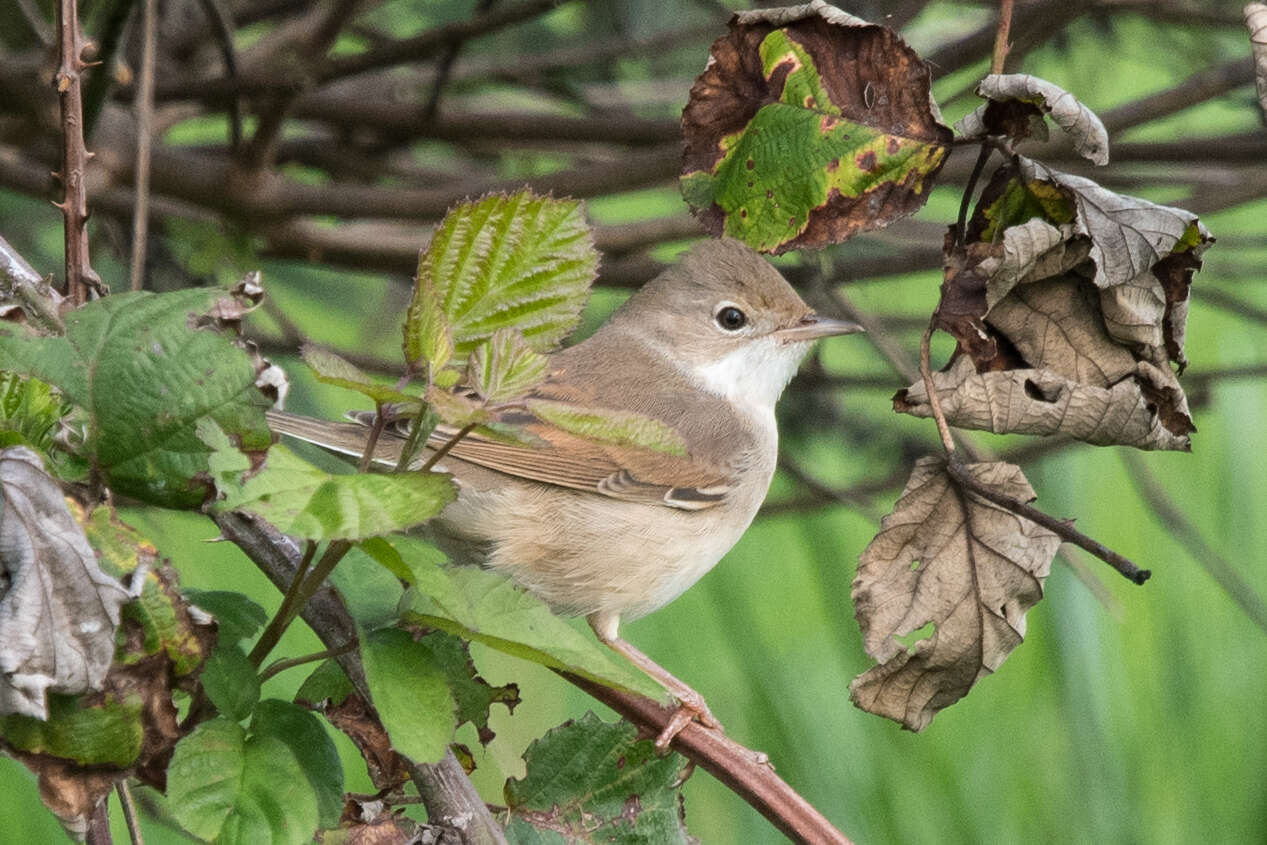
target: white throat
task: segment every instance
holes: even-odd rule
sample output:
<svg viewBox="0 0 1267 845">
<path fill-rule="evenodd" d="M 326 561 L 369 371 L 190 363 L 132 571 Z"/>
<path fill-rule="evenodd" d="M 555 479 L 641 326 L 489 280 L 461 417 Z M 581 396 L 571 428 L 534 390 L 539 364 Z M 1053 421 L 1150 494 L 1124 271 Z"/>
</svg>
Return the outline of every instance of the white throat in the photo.
<svg viewBox="0 0 1267 845">
<path fill-rule="evenodd" d="M 783 343 L 769 336 L 746 342 L 721 358 L 705 364 L 687 364 L 683 368 L 687 375 L 703 389 L 728 400 L 737 407 L 746 407 L 771 415 L 775 405 L 787 384 L 795 374 L 810 345 L 806 342 Z"/>
</svg>

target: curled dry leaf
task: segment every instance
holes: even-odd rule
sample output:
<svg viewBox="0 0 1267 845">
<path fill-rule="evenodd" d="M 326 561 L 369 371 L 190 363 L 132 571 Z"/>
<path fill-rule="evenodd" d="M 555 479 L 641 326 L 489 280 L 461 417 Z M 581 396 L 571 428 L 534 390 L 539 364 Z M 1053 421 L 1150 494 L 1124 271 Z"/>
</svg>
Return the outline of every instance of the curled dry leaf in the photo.
<svg viewBox="0 0 1267 845">
<path fill-rule="evenodd" d="M 1243 11 L 1245 21 L 1250 33 L 1251 52 L 1255 66 L 1255 77 L 1257 98 L 1260 108 L 1260 117 L 1267 125 L 1267 4 L 1254 2 L 1246 5 Z"/>
<path fill-rule="evenodd" d="M 115 632 L 120 620 L 120 607 L 131 598 L 121 584 L 101 571 L 96 556 L 69 509 L 58 484 L 44 472 L 40 457 L 27 447 L 17 446 L 0 451 L 0 684 L 0 715 L 18 713 L 41 719 L 48 718 L 46 691 L 74 694 L 100 689 L 115 650 Z"/>
<path fill-rule="evenodd" d="M 1109 158 L 1109 141 L 1107 131 L 1098 116 L 1068 92 L 1049 81 L 1027 74 L 990 74 L 977 85 L 977 94 L 989 101 L 956 124 L 955 129 L 968 138 L 990 135 L 1006 135 L 1018 139 L 1035 135 L 1041 140 L 1046 140 L 1046 129 L 1040 117 L 1047 114 L 1071 138 L 1078 153 L 1098 165 L 1107 165 Z"/>
<path fill-rule="evenodd" d="M 945 277 L 936 325 L 958 338 L 960 356 L 933 378 L 950 424 L 1002 433 L 1065 434 L 1099 445 L 1130 445 L 1147 449 L 1187 450 L 1193 426 L 1184 394 L 1169 362 L 1186 365 L 1183 347 L 1190 280 L 1211 237 L 1194 214 L 1111 192 L 1088 180 L 1057 172 L 1020 157 L 1015 164 L 1002 166 L 984 191 L 961 247 L 947 237 Z M 922 380 L 895 395 L 896 410 L 923 416 L 932 414 Z"/>
<path fill-rule="evenodd" d="M 960 488 L 941 458 L 924 458 L 918 461 L 896 506 L 862 556 L 852 594 L 866 652 L 880 663 L 855 679 L 850 686 L 852 701 L 862 709 L 890 718 L 915 731 L 924 729 L 938 711 L 962 698 L 981 677 L 995 671 L 1024 637 L 1027 611 L 1042 598 L 1044 581 L 1060 541 L 1054 533 Z M 1034 500 L 1034 492 L 1017 466 L 998 462 L 965 465 L 964 469 L 978 482 L 1024 503 Z M 932 625 L 932 632 L 907 648 L 899 639 Z"/>
<path fill-rule="evenodd" d="M 708 231 L 741 239 L 758 250 L 772 252 L 825 246 L 914 212 L 926 202 L 930 184 L 944 162 L 952 137 L 930 95 L 931 76 L 923 60 L 887 27 L 869 24 L 817 0 L 807 5 L 738 13 L 731 19 L 729 32 L 714 43 L 707 67 L 695 82 L 682 118 L 685 145 L 681 179 L 683 195 Z"/>
</svg>

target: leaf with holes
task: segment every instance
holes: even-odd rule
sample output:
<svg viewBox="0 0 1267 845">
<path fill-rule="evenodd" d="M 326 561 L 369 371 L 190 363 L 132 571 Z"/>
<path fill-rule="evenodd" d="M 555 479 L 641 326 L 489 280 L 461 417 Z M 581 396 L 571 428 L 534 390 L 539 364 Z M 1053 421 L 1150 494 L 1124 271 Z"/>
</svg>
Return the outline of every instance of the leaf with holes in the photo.
<svg viewBox="0 0 1267 845">
<path fill-rule="evenodd" d="M 510 822 L 508 836 L 513 842 L 622 843 L 687 843 L 695 841 L 687 833 L 678 782 L 683 764 L 678 755 L 658 756 L 650 739 L 639 740 L 636 727 L 628 722 L 605 723 L 591 712 L 580 719 L 564 723 L 533 742 L 524 755 L 527 770 L 524 778 L 507 780 L 504 791 Z"/>
<path fill-rule="evenodd" d="M 686 201 L 711 234 L 732 236 L 766 252 L 819 247 L 844 240 L 859 232 L 882 227 L 922 207 L 953 139 L 931 98 L 929 67 L 892 30 L 857 19 L 819 1 L 800 7 L 739 12 L 731 20 L 729 32 L 713 45 L 708 66 L 695 82 L 682 118 L 685 145 L 680 185 Z"/>
<path fill-rule="evenodd" d="M 597 270 L 598 258 L 578 201 L 536 196 L 526 189 L 515 193 L 491 195 L 458 205 L 444 218 L 419 260 L 414 296 L 405 318 L 404 355 L 411 362 L 430 354 L 442 359 L 448 344 L 439 337 L 437 306 L 445 317 L 452 354 L 461 359 L 501 328 L 518 329 L 533 349 L 545 352 L 568 334 L 577 322 Z"/>
<path fill-rule="evenodd" d="M 958 122 L 955 128 L 965 137 L 974 138 L 990 135 L 1006 135 L 1018 140 L 1032 136 L 1040 140 L 1047 140 L 1046 126 L 1041 117 L 1046 115 L 1071 138 L 1077 153 L 1098 165 L 1107 165 L 1109 158 L 1109 141 L 1107 131 L 1098 116 L 1068 92 L 1051 82 L 1028 74 L 990 74 L 977 85 L 976 94 L 990 101 Z"/>
<path fill-rule="evenodd" d="M 894 510 L 882 520 L 881 530 L 862 555 L 852 594 L 866 652 L 880 663 L 855 679 L 850 687 L 852 701 L 863 709 L 894 720 L 914 731 L 924 730 L 937 712 L 965 696 L 979 679 L 995 671 L 1024 637 L 1027 611 L 1042 598 L 1044 581 L 1061 540 L 1053 533 L 961 488 L 938 457 L 919 459 Z M 965 469 L 975 481 L 1021 502 L 1033 501 L 1034 493 L 1018 467 L 1004 463 L 966 464 Z M 931 626 L 931 634 L 908 647 L 898 639 Z"/>
</svg>

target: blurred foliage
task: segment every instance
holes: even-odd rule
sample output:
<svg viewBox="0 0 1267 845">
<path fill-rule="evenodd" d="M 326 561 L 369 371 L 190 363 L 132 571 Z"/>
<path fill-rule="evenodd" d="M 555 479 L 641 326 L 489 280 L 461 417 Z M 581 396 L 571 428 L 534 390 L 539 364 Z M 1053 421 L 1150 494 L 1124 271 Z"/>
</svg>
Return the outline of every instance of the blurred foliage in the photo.
<svg viewBox="0 0 1267 845">
<path fill-rule="evenodd" d="M 674 604 L 625 628 L 625 636 L 703 693 L 732 737 L 768 753 L 783 777 L 857 842 L 1017 843 L 1036 842 L 1260 842 L 1267 827 L 1267 795 L 1260 782 L 1267 748 L 1267 654 L 1263 634 L 1139 497 L 1121 460 L 1109 450 L 1077 446 L 1022 462 L 1042 506 L 1153 570 L 1153 580 L 1138 589 L 1082 555 L 1075 570 L 1058 559 L 1043 601 L 1030 613 L 1028 637 L 1006 666 L 919 736 L 848 705 L 848 680 L 867 667 L 848 594 L 857 559 L 901 483 L 857 508 L 825 504 L 779 511 L 780 503 L 805 501 L 804 485 L 789 475 L 775 479 L 770 508 L 720 566 Z M 1175 502 L 1260 595 L 1267 591 L 1267 525 L 1256 502 L 1267 501 L 1267 385 L 1253 369 L 1267 367 L 1261 332 L 1267 301 L 1267 200 L 1201 216 L 1218 239 L 1194 285 L 1187 343 L 1195 424 L 1194 453 L 1143 456 Z M 249 235 L 216 225 L 178 224 L 153 246 L 155 289 L 236 276 L 258 265 L 277 309 L 254 315 L 247 327 L 278 344 L 287 336 L 277 313 L 308 337 L 363 356 L 394 359 L 408 291 L 403 279 L 258 256 Z M 1082 17 L 1022 57 L 1019 69 L 1052 80 L 1101 113 L 1247 52 L 1245 32 L 1204 19 L 1103 13 Z M 843 390 L 805 389 L 783 408 L 784 455 L 834 488 L 884 477 L 912 441 L 936 448 L 932 424 L 892 414 L 888 396 L 904 383 L 865 340 L 831 340 L 819 353 L 824 372 L 852 382 Z M 636 114 L 675 116 L 712 36 L 679 48 L 595 62 L 578 71 L 542 73 L 536 96 L 492 80 L 457 80 L 445 95 L 487 110 L 558 103 L 541 92 L 589 91 L 616 99 L 637 92 Z M 489 685 L 518 684 L 522 705 L 489 712 L 495 739 L 483 748 L 472 724 L 457 731 L 479 765 L 472 779 L 494 801 L 507 777 L 526 777 L 522 755 L 533 740 L 564 720 L 603 708 L 544 669 L 475 643 L 470 654 Z M 650 36 L 666 18 L 683 29 L 722 19 L 707 3 L 681 5 L 664 0 L 615 0 L 583 6 L 575 4 L 468 44 L 473 58 L 543 55 L 608 35 Z M 208 543 L 218 532 L 204 517 L 133 507 L 123 515 L 180 567 L 183 585 L 208 591 L 231 585 L 273 613 L 281 597 L 234 546 Z M 684 786 L 688 826 L 706 842 L 775 843 L 783 838 L 735 795 L 701 772 Z M 852 283 L 841 289 L 859 309 L 884 315 L 909 353 L 917 337 L 901 319 L 924 318 L 936 301 L 940 273 L 932 270 Z M 1165 141 L 1258 129 L 1250 91 L 1242 89 L 1130 130 L 1115 141 Z M 0 190 L 2 234 L 42 273 L 61 265 L 61 217 L 43 201 Z M 66 835 L 39 802 L 33 777 L 11 759 L 0 759 L 0 839 L 61 843 Z M 989 21 L 986 6 L 930 3 L 903 31 L 920 53 Z M 655 219 L 682 209 L 674 185 L 593 198 L 586 207 L 596 223 Z M 375 8 L 365 19 L 403 37 L 469 14 L 471 3 L 394 1 Z M 275 355 L 295 383 L 288 409 L 334 417 L 345 409 L 348 393 L 317 383 L 295 357 Z M 968 91 L 985 69 L 978 64 L 940 78 L 933 88 L 950 123 L 978 105 Z M 102 216 L 93 265 L 116 288 L 126 278 L 120 225 Z M 499 175 L 522 178 L 557 168 L 556 153 L 524 150 L 492 158 Z M 441 170 L 470 163 L 444 141 L 419 141 L 412 150 L 416 164 Z M 183 122 L 166 140 L 193 145 L 224 139 L 222 116 Z M 326 727 L 343 762 L 349 791 L 371 791 L 364 768 L 347 739 Z M 1163 203 L 1185 193 L 1166 184 L 1165 164 L 1133 163 L 1126 170 L 1159 177 L 1135 191 Z M 943 225 L 956 215 L 960 191 L 943 185 L 917 219 Z M 582 320 L 581 333 L 589 332 L 621 299 L 619 291 L 599 290 Z M 141 822 L 149 845 L 190 841 L 173 826 L 147 815 Z M 286 672 L 264 684 L 265 699 L 291 699 L 307 672 Z M 305 654 L 321 647 L 298 625 L 284 636 L 278 653 Z M 843 265 L 876 255 L 875 241 L 830 249 Z M 1202 297 L 1208 291 L 1233 292 L 1246 307 L 1236 310 Z M 1248 367 L 1250 377 L 1202 381 L 1206 373 Z M 849 10 L 879 20 L 890 4 L 872 3 Z M 115 841 L 127 841 L 116 798 L 111 797 Z M 1083 585 L 1082 569 L 1102 578 L 1105 598 Z M 1238 4 L 1211 3 L 1203 11 L 1236 15 Z M 1009 436 L 987 441 L 1003 450 L 1029 441 Z M 666 259 L 682 245 L 672 240 L 651 254 Z M 238 33 L 241 47 L 264 34 L 248 27 Z M 364 45 L 349 37 L 335 51 L 355 52 Z M 933 357 L 943 361 L 950 347 L 940 338 Z M 162 797 L 142 792 L 142 803 L 162 805 Z M 0 30 L 16 12 L 5 3 Z"/>
</svg>

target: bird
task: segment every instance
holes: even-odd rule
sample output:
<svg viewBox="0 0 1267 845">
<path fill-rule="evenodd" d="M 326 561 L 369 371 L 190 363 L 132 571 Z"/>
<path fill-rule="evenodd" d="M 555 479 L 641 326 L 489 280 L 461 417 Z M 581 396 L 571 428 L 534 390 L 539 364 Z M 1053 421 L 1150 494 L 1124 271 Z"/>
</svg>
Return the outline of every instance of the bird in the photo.
<svg viewBox="0 0 1267 845">
<path fill-rule="evenodd" d="M 510 443 L 472 433 L 452 443 L 454 427 L 439 425 L 414 466 L 445 445 L 450 447 L 435 468 L 453 474 L 459 494 L 424 531 L 457 563 L 473 563 L 504 573 L 562 615 L 584 615 L 599 640 L 657 681 L 679 704 L 655 745 L 662 751 L 690 720 L 721 729 L 701 695 L 618 635 L 621 621 L 639 618 L 673 601 L 722 559 L 749 527 L 768 491 L 777 462 L 776 402 L 816 339 L 862 331 L 858 323 L 817 315 L 775 268 L 757 252 L 734 238 L 701 241 L 631 296 L 589 338 L 548 355 L 548 375 L 531 396 L 583 407 L 637 413 L 668 425 L 685 443 L 685 454 L 593 441 L 560 429 L 519 409 L 504 411 L 502 421 L 518 424 L 532 437 L 530 445 Z M 270 411 L 273 430 L 355 457 L 365 452 L 372 414 L 361 414 L 355 422 L 331 422 Z M 405 437 L 388 429 L 376 443 L 374 462 L 396 465 Z"/>
</svg>

